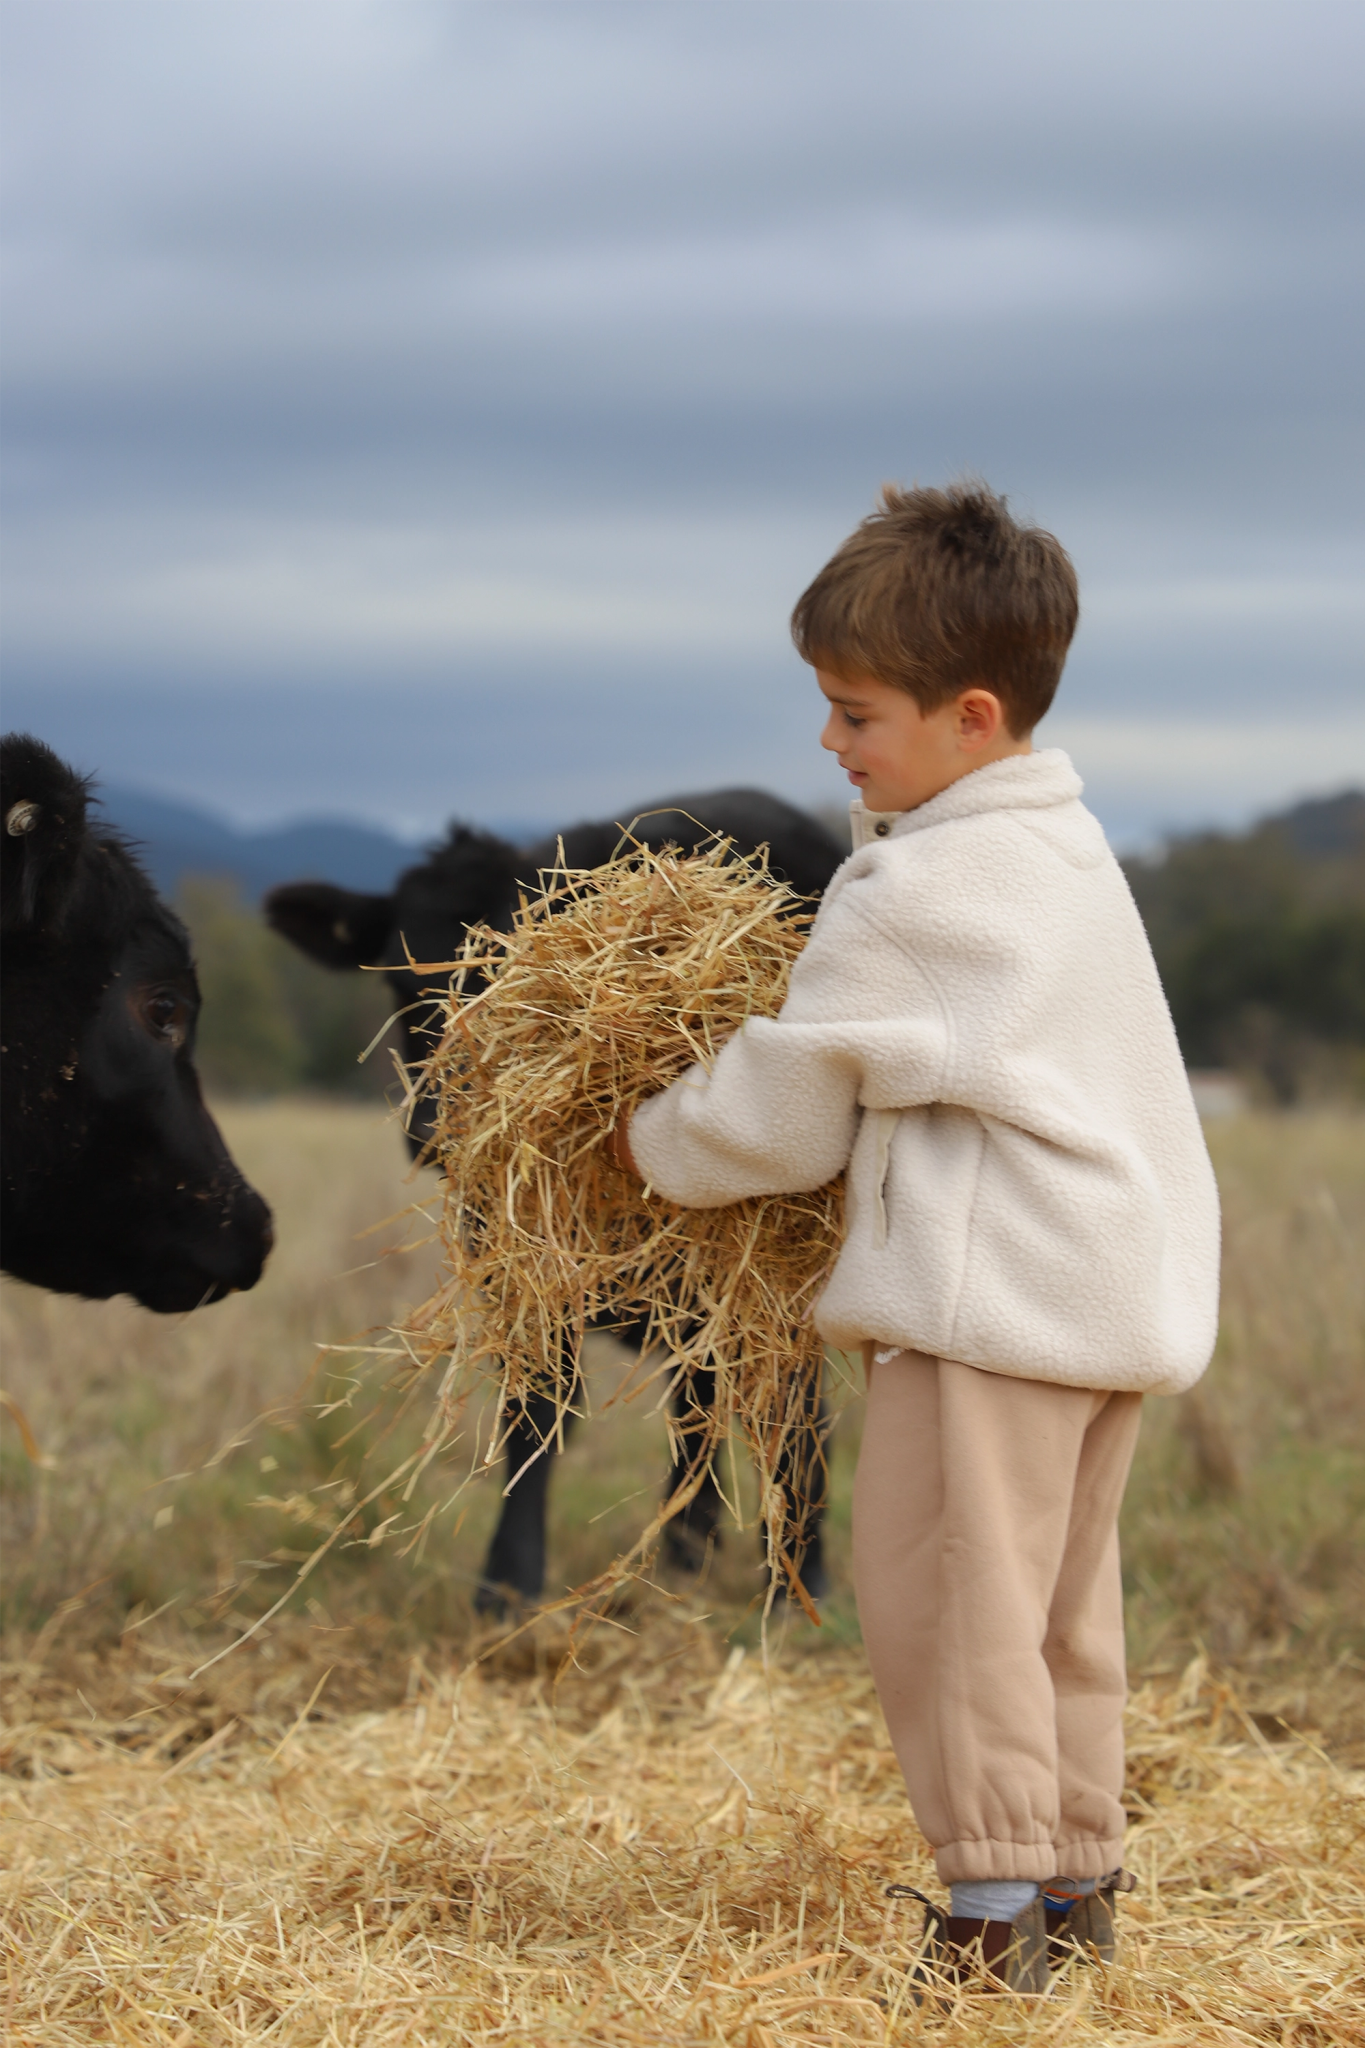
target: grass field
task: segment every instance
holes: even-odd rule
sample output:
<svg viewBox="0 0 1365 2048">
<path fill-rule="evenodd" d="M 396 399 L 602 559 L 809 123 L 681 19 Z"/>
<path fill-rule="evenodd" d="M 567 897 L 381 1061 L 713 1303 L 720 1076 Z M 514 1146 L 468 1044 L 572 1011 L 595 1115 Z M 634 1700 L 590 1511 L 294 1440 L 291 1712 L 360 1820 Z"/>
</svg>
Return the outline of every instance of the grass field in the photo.
<svg viewBox="0 0 1365 2048">
<path fill-rule="evenodd" d="M 924 1869 L 862 1668 L 847 1573 L 848 1503 L 860 1408 L 847 1390 L 834 1438 L 833 1591 L 819 1632 L 799 1619 L 760 1636 L 756 1535 L 731 1532 L 704 1587 L 643 1587 L 564 1662 L 565 1624 L 548 1621 L 501 1649 L 475 1628 L 469 1596 L 496 1501 L 482 1481 L 409 1558 L 368 1537 L 401 1506 L 385 1497 L 248 1648 L 187 1679 L 277 1597 L 342 1508 L 377 1482 L 413 1424 L 360 1391 L 341 1346 L 423 1295 L 435 1258 L 394 1215 L 412 1198 L 397 1134 L 369 1107 L 300 1100 L 232 1108 L 223 1117 L 239 1159 L 277 1207 L 279 1248 L 257 1291 L 178 1322 L 3 1286 L 3 1380 L 44 1460 L 33 1463 L 10 1411 L 3 1421 L 4 1825 L 15 1832 L 6 1896 L 12 2037 L 41 2041 L 718 2040 L 882 2040 L 909 1923 L 886 1924 L 880 1882 Z M 1355 2041 L 1365 1808 L 1350 1768 L 1365 1764 L 1365 1119 L 1324 1115 L 1231 1118 L 1209 1130 L 1226 1210 L 1224 1317 L 1217 1361 L 1195 1396 L 1150 1404 L 1123 1525 L 1133 1668 L 1135 1860 L 1149 1871 L 1132 1909 L 1133 1957 L 1100 1993 L 1088 1977 L 1028 2022 L 1028 2039 Z M 595 1414 L 570 1442 L 555 1487 L 550 1546 L 556 1589 L 599 1570 L 646 1520 L 666 1463 L 660 1418 L 616 1401 L 621 1358 L 601 1339 L 591 1375 Z M 899 2014 L 889 2038 L 1024 2039 L 1023 2021 Z"/>
</svg>

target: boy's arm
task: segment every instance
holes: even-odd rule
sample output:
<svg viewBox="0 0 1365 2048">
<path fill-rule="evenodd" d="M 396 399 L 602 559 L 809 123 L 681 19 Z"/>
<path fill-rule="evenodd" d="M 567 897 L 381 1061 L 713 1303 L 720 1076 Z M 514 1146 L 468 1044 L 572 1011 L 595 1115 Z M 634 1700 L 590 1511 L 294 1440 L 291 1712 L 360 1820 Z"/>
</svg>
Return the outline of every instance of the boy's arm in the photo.
<svg viewBox="0 0 1365 2048">
<path fill-rule="evenodd" d="M 709 1072 L 695 1065 L 666 1091 L 641 1105 L 616 1144 L 620 1164 L 628 1148 L 635 1171 L 663 1194 L 688 1206 L 717 1206 L 755 1195 L 811 1190 L 826 1183 L 848 1164 L 863 1107 L 900 1108 L 936 1098 L 943 1074 L 948 1040 L 945 1018 L 932 986 L 907 953 L 865 915 L 856 890 L 847 887 L 826 907 L 795 969 L 786 1005 L 777 1019 L 752 1019 L 722 1049 Z"/>
</svg>

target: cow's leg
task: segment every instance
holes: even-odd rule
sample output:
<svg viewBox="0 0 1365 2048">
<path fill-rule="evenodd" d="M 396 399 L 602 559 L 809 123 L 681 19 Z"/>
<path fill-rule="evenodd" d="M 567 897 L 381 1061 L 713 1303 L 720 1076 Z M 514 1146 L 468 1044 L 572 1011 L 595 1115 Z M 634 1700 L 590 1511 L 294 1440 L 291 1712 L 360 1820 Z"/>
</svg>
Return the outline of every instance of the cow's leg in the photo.
<svg viewBox="0 0 1365 2048">
<path fill-rule="evenodd" d="M 831 1420 L 822 1393 L 822 1361 L 793 1392 L 794 1409 L 779 1458 L 777 1476 L 786 1503 L 785 1553 L 811 1600 L 818 1602 L 828 1590 L 828 1576 L 823 1549 L 823 1522 L 828 1492 L 827 1446 Z M 779 1572 L 779 1594 L 790 1595 L 790 1582 L 784 1566 Z"/>
<path fill-rule="evenodd" d="M 715 1401 L 715 1373 L 700 1368 L 679 1377 L 671 1390 L 670 1403 L 677 1425 L 676 1450 L 662 1498 L 667 1501 L 694 1476 L 696 1461 L 705 1458 L 710 1417 Z M 693 1499 L 663 1526 L 662 1547 L 665 1563 L 694 1576 L 703 1569 L 709 1554 L 719 1543 L 720 1494 L 708 1468 Z M 640 1353 L 648 1336 L 648 1320 L 639 1318 L 602 1322 L 621 1343 Z"/>
<path fill-rule="evenodd" d="M 698 1461 L 706 1459 L 709 1421 L 715 1402 L 715 1373 L 707 1368 L 697 1368 L 679 1377 L 671 1396 L 677 1428 L 676 1449 L 665 1492 L 666 1500 L 694 1478 Z M 703 1570 L 711 1553 L 720 1543 L 721 1494 L 708 1467 L 694 1496 L 663 1528 L 664 1560 L 675 1569 L 694 1575 Z"/>
<path fill-rule="evenodd" d="M 530 1604 L 540 1599 L 545 1581 L 547 1496 L 553 1459 L 559 1444 L 549 1440 L 555 1430 L 558 1403 L 549 1394 L 539 1393 L 529 1396 L 512 1423 L 507 1446 L 507 1477 L 515 1482 L 503 1498 L 500 1516 L 486 1557 L 475 1596 L 476 1612 L 500 1616 L 506 1612 L 510 1597 L 516 1604 Z M 571 1429 L 573 1416 L 564 1414 L 564 1435 Z"/>
<path fill-rule="evenodd" d="M 793 1407 L 775 1475 L 785 1500 L 784 1551 L 810 1599 L 818 1603 L 829 1589 L 823 1550 L 823 1522 L 828 1490 L 826 1447 L 830 1424 L 821 1386 L 822 1370 L 818 1366 L 793 1393 Z M 666 1491 L 666 1498 L 693 1477 L 697 1462 L 704 1457 L 715 1398 L 715 1373 L 700 1367 L 680 1378 L 672 1394 L 679 1440 Z M 690 1503 L 665 1525 L 663 1540 L 665 1560 L 676 1569 L 696 1574 L 720 1541 L 721 1494 L 709 1469 Z M 790 1580 L 784 1565 L 778 1574 L 778 1598 L 790 1597 Z"/>
</svg>

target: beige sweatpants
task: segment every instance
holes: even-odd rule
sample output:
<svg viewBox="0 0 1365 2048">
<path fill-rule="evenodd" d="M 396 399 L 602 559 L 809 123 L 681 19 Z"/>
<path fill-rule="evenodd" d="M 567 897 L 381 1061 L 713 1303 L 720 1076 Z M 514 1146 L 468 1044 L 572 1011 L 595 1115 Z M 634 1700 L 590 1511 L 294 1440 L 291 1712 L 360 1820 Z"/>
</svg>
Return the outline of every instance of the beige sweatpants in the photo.
<svg viewBox="0 0 1365 2048">
<path fill-rule="evenodd" d="M 1138 1432 L 1141 1398 L 1012 1378 L 905 1350 L 872 1368 L 853 1507 L 854 1572 L 861 1626 L 876 1686 L 915 1815 L 945 1881 L 1100 1876 L 1121 1864 L 1125 1672 L 1117 1516 Z"/>
</svg>

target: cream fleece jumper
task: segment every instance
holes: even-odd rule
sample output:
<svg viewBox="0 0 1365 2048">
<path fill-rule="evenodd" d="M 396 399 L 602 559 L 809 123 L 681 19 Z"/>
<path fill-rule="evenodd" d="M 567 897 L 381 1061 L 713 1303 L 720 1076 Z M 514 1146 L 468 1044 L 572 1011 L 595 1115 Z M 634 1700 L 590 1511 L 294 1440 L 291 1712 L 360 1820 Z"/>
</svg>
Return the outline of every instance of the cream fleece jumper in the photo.
<svg viewBox="0 0 1365 2048">
<path fill-rule="evenodd" d="M 1094 1389 L 1175 1392 L 1191 1386 L 1206 1366 L 1216 1337 L 1219 1221 L 1215 1183 L 1163 993 L 1135 904 L 1065 753 L 1049 749 L 988 764 L 890 823 L 887 837 L 856 850 L 832 879 L 778 1018 L 750 1020 L 706 1070 L 698 1065 L 635 1113 L 628 1136 L 648 1183 L 683 1206 L 714 1207 L 753 1195 L 814 1189 L 848 1168 L 848 1236 L 814 1318 L 827 1341 L 850 1350 L 866 1339 L 1014 1376 Z"/>
</svg>

